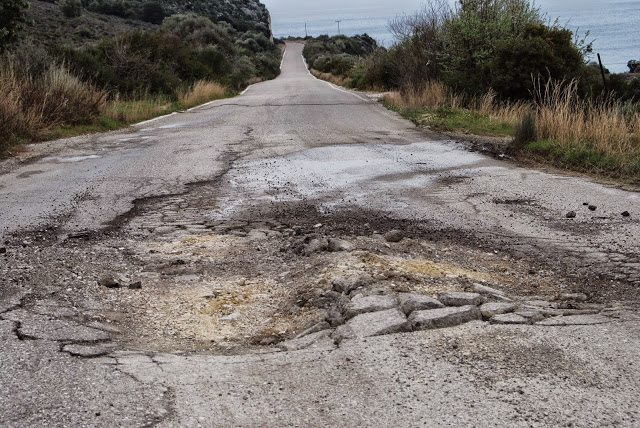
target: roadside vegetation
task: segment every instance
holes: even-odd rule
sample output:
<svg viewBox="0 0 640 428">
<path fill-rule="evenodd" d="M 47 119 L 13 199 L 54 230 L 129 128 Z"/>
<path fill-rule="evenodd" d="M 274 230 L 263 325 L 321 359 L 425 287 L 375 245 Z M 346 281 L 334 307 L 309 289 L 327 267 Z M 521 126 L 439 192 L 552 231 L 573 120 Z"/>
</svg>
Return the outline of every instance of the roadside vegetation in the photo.
<svg viewBox="0 0 640 428">
<path fill-rule="evenodd" d="M 0 32 L 0 152 L 6 153 L 12 146 L 24 142 L 110 129 L 233 95 L 249 84 L 276 77 L 279 73 L 281 48 L 270 39 L 266 9 L 255 0 L 228 1 L 220 11 L 206 2 L 193 2 L 192 7 L 206 14 L 180 13 L 161 2 L 92 2 L 89 6 L 81 1 L 60 1 L 55 9 L 41 2 L 38 6 L 64 20 L 66 28 L 38 29 L 37 36 L 44 39 L 48 33 L 60 39 L 62 33 L 74 33 L 75 24 L 83 23 L 87 17 L 113 19 L 103 13 L 107 7 L 123 5 L 132 9 L 124 14 L 129 22 L 144 18 L 148 23 L 125 26 L 120 34 L 97 38 L 93 33 L 76 44 L 75 37 L 63 39 L 58 43 L 39 43 L 30 31 L 35 16 L 28 3 L 20 0 L 10 0 L 14 5 L 12 19 L 1 23 L 8 30 Z M 148 19 L 143 15 L 151 3 L 162 6 L 162 19 Z"/>
<path fill-rule="evenodd" d="M 492 136 L 514 137 L 507 151 L 518 158 L 552 163 L 556 166 L 635 180 L 640 178 L 640 75 L 606 73 L 606 88 L 596 64 L 588 61 L 593 50 L 587 35 L 580 37 L 547 16 L 527 0 L 459 0 L 453 8 L 445 0 L 430 0 L 414 15 L 399 17 L 389 24 L 398 42 L 388 50 L 368 42 L 368 36 L 319 38 L 306 42 L 305 57 L 316 76 L 347 87 L 388 91 L 382 102 L 419 125 L 440 131 L 450 131 Z"/>
</svg>

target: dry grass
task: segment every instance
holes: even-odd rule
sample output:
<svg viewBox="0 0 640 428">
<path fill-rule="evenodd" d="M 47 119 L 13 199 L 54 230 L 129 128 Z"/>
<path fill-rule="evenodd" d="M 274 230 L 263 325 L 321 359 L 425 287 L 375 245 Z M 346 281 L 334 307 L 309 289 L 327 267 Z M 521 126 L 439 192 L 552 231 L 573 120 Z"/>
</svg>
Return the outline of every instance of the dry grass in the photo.
<svg viewBox="0 0 640 428">
<path fill-rule="evenodd" d="M 459 105 L 460 101 L 458 97 L 452 94 L 446 86 L 440 82 L 436 81 L 428 81 L 424 86 L 417 88 L 412 88 L 405 90 L 402 94 L 402 98 L 406 108 L 415 109 L 425 106 L 429 108 L 453 108 Z"/>
<path fill-rule="evenodd" d="M 254 77 L 250 79 L 245 83 L 249 86 L 250 85 L 251 85 L 263 82 L 265 80 L 261 77 Z"/>
<path fill-rule="evenodd" d="M 597 102 L 588 102 L 580 98 L 577 91 L 577 81 L 566 83 L 562 81 L 536 85 L 537 128 L 538 138 L 544 140 L 551 140 L 557 144 L 567 147 L 583 146 L 604 155 L 618 157 L 640 153 L 640 115 L 637 111 L 632 113 L 625 113 L 629 109 L 619 102 L 612 100 L 608 100 Z"/>
<path fill-rule="evenodd" d="M 505 127 L 499 129 L 515 129 L 527 118 L 534 140 L 529 146 L 529 153 L 536 153 L 558 165 L 583 170 L 590 170 L 617 176 L 640 176 L 640 109 L 638 105 L 623 104 L 612 99 L 593 101 L 580 99 L 577 82 L 537 82 L 533 102 L 500 102 L 492 91 L 479 98 L 466 98 L 450 92 L 446 86 L 438 82 L 429 82 L 421 88 L 384 94 L 383 102 L 405 112 L 406 116 L 418 123 L 424 123 L 436 129 L 473 131 L 482 133 L 493 128 L 495 124 Z M 527 147 L 528 141 L 521 147 Z"/>
<path fill-rule="evenodd" d="M 351 79 L 347 77 L 342 77 L 334 75 L 330 73 L 324 73 L 314 69 L 310 69 L 312 75 L 319 79 L 324 80 L 339 86 L 347 87 L 351 87 Z"/>
<path fill-rule="evenodd" d="M 442 82 L 432 81 L 417 89 L 411 88 L 401 92 L 389 92 L 383 96 L 383 102 L 402 110 L 439 109 L 460 110 L 464 108 L 469 110 L 475 114 L 486 116 L 490 119 L 513 126 L 532 108 L 530 104 L 520 102 L 514 103 L 497 103 L 495 91 L 490 91 L 482 97 L 469 99 L 459 94 L 452 93 Z"/>
<path fill-rule="evenodd" d="M 215 82 L 201 80 L 198 81 L 192 86 L 186 90 L 182 91 L 178 94 L 178 101 L 183 108 L 187 108 L 196 106 L 213 100 L 220 99 L 226 96 L 227 92 L 226 88 Z"/>
<path fill-rule="evenodd" d="M 90 123 L 105 109 L 107 94 L 73 75 L 62 65 L 51 65 L 37 77 L 31 76 L 19 65 L 9 58 L 5 58 L 0 68 L 0 150 L 4 150 L 13 143 L 21 139 L 39 139 L 54 128 Z"/>
<path fill-rule="evenodd" d="M 104 111 L 104 115 L 110 119 L 125 123 L 134 123 L 146 120 L 169 112 L 172 108 L 172 103 L 164 97 L 157 97 L 143 96 L 138 99 L 126 100 L 121 99 L 120 96 L 116 96 L 113 100 L 109 101 Z"/>
</svg>

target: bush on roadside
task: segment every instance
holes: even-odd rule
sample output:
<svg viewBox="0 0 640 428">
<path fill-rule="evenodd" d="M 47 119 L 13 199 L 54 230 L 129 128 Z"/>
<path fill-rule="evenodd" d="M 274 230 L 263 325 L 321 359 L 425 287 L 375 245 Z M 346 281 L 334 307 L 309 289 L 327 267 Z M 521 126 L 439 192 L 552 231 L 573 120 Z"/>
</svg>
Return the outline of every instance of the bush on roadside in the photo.
<svg viewBox="0 0 640 428">
<path fill-rule="evenodd" d="M 20 31 L 27 22 L 26 12 L 30 5 L 26 0 L 3 0 L 0 4 L 0 54 L 4 51 L 8 45 L 16 40 Z"/>
<path fill-rule="evenodd" d="M 69 18 L 73 18 L 78 17 L 82 15 L 83 7 L 81 0 L 60 0 L 58 4 L 61 11 L 65 17 Z"/>
<path fill-rule="evenodd" d="M 82 81 L 63 65 L 51 64 L 43 71 L 35 75 L 31 73 L 32 67 L 21 64 L 19 59 L 9 56 L 4 56 L 0 65 L 0 150 L 3 150 L 20 139 L 39 139 L 48 131 L 56 127 L 92 123 L 105 107 L 107 93 L 98 89 L 94 86 Z"/>
<path fill-rule="evenodd" d="M 489 65 L 490 73 L 490 87 L 498 93 L 503 99 L 530 99 L 533 88 L 533 80 L 539 76 L 553 80 L 571 80 L 577 77 L 584 64 L 582 54 L 573 42 L 573 36 L 571 32 L 565 29 L 537 24 L 526 26 L 520 37 L 508 39 L 497 44 L 492 58 Z"/>
</svg>

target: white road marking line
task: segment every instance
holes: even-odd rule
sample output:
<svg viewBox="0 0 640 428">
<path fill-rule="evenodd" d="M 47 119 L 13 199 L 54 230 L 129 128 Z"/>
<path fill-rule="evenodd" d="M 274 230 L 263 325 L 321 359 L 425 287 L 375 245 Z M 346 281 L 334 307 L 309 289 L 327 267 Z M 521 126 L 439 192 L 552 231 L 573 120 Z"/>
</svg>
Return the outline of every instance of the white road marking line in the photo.
<svg viewBox="0 0 640 428">
<path fill-rule="evenodd" d="M 138 126 L 150 123 L 161 119 L 164 118 L 177 114 L 177 112 L 174 112 L 161 116 L 148 120 L 131 125 L 133 126 Z"/>
<path fill-rule="evenodd" d="M 287 53 L 287 47 L 285 43 L 285 50 L 284 50 L 280 66 L 280 70 L 282 70 L 283 65 L 285 57 Z"/>
</svg>

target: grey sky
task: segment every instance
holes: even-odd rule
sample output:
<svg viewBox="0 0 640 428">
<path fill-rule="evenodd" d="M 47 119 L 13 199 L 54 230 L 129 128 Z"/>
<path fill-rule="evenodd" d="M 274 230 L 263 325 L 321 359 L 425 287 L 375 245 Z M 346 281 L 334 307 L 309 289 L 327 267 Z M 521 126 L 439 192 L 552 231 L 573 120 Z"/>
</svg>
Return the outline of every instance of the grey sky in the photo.
<svg viewBox="0 0 640 428">
<path fill-rule="evenodd" d="M 422 0 L 395 0 L 391 2 L 387 0 L 325 0 L 321 2 L 315 2 L 295 0 L 261 0 L 274 15 L 285 14 L 289 15 L 296 14 L 303 16 L 308 16 L 318 11 L 325 12 L 331 10 L 347 12 L 353 13 L 358 10 L 366 11 L 372 14 L 376 14 L 376 10 L 388 12 L 390 9 L 395 13 L 410 13 L 420 8 L 424 1 Z M 545 11 L 552 12 L 557 12 L 561 11 L 565 15 L 570 14 L 572 9 L 591 7 L 597 5 L 603 6 L 608 1 L 596 0 L 539 0 L 534 2 Z M 452 5 L 456 0 L 449 0 Z"/>
</svg>

